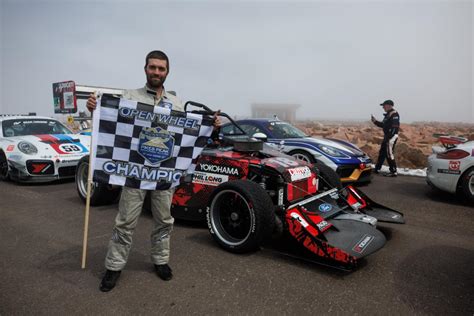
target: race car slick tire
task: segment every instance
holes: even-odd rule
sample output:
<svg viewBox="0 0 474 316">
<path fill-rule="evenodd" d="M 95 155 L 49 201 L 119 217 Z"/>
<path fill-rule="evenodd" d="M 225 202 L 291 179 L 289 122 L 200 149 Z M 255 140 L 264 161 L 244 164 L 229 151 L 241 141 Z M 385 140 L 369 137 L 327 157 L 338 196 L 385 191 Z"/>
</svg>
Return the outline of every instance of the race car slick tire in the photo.
<svg viewBox="0 0 474 316">
<path fill-rule="evenodd" d="M 333 188 L 338 188 L 338 190 L 342 190 L 342 183 L 341 183 L 339 175 L 332 169 L 321 162 L 317 162 L 316 165 L 320 172 L 318 176 L 319 180 L 318 185 L 319 183 L 318 191 L 322 191 L 321 192 L 329 190 Z"/>
<path fill-rule="evenodd" d="M 302 160 L 309 163 L 314 163 L 315 161 L 314 157 L 312 155 L 305 151 L 301 150 L 295 150 L 289 153 L 289 154 L 295 158 L 295 159 Z"/>
<path fill-rule="evenodd" d="M 471 167 L 462 175 L 460 180 L 461 190 L 466 199 L 470 201 L 470 202 L 474 202 L 474 167 Z"/>
<path fill-rule="evenodd" d="M 120 194 L 120 188 L 114 188 L 108 185 L 99 183 L 93 182 L 91 186 L 90 199 L 90 205 L 93 206 L 99 205 L 110 204 L 118 201 L 118 198 Z M 88 176 L 89 160 L 89 156 L 84 156 L 79 162 L 76 169 L 76 174 L 75 178 L 76 186 L 77 191 L 81 199 L 86 203 L 87 193 L 87 184 Z"/>
<path fill-rule="evenodd" d="M 274 227 L 274 209 L 272 201 L 267 192 L 256 183 L 246 180 L 237 180 L 222 184 L 212 193 L 210 206 L 207 209 L 207 221 L 209 230 L 212 236 L 222 248 L 228 251 L 236 253 L 244 253 L 254 251 L 259 249 L 263 242 L 270 238 Z"/>
<path fill-rule="evenodd" d="M 4 151 L 0 151 L 0 181 L 4 181 L 9 179 L 9 173 L 8 162 L 6 156 L 3 152 Z"/>
</svg>

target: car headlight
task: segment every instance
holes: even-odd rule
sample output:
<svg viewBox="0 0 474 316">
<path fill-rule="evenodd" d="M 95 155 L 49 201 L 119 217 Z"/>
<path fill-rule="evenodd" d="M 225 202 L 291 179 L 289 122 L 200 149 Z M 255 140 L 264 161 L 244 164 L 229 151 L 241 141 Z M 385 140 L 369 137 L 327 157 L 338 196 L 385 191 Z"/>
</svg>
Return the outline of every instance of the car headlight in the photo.
<svg viewBox="0 0 474 316">
<path fill-rule="evenodd" d="M 333 147 L 325 145 L 318 145 L 318 148 L 321 150 L 326 154 L 333 157 L 349 157 L 341 151 Z"/>
<path fill-rule="evenodd" d="M 31 143 L 26 141 L 22 141 L 18 143 L 18 149 L 25 154 L 36 154 L 38 151 L 36 147 Z"/>
</svg>

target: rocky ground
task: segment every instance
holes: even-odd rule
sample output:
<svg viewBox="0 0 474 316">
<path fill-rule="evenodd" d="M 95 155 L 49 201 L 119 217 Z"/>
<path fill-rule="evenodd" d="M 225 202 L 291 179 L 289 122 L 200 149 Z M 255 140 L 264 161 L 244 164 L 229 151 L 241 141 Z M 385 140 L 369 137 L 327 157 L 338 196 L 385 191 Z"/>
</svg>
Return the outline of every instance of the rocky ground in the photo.
<svg viewBox="0 0 474 316">
<path fill-rule="evenodd" d="M 465 137 L 470 140 L 474 140 L 474 124 L 458 123 L 422 122 L 417 122 L 410 124 L 402 124 L 399 138 L 396 148 L 397 163 L 399 167 L 408 168 L 426 168 L 427 157 L 431 154 L 433 145 L 439 144 L 433 134 L 439 133 Z M 314 121 L 312 122 L 299 122 L 295 125 L 309 135 L 347 140 L 355 144 L 369 155 L 372 159 L 376 160 L 378 156 L 379 146 L 383 138 L 383 131 L 370 122 L 350 122 Z"/>
</svg>

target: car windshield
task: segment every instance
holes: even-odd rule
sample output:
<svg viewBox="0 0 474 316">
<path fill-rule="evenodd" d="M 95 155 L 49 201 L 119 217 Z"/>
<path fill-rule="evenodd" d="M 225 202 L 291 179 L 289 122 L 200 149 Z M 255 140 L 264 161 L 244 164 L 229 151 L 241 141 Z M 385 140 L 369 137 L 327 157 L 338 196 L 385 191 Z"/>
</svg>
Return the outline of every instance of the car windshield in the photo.
<svg viewBox="0 0 474 316">
<path fill-rule="evenodd" d="M 298 138 L 309 137 L 306 134 L 297 128 L 285 122 L 277 122 L 273 121 L 275 122 L 268 122 L 267 128 L 273 133 L 273 137 L 276 138 L 283 138 L 281 139 L 290 138 Z"/>
<path fill-rule="evenodd" d="M 6 120 L 2 122 L 2 131 L 4 137 L 10 137 L 31 135 L 52 134 L 72 134 L 72 132 L 58 121 L 46 119 L 33 119 L 30 118 L 26 119 L 18 119 Z"/>
</svg>

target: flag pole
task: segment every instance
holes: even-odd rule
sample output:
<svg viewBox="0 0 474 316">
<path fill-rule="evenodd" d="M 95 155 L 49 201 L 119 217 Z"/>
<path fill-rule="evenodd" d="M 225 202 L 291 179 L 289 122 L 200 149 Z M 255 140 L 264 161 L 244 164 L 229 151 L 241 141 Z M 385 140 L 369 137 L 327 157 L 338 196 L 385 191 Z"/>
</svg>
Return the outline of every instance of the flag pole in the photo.
<svg viewBox="0 0 474 316">
<path fill-rule="evenodd" d="M 90 201 L 90 197 L 92 182 L 92 164 L 91 164 L 93 153 L 93 140 L 92 142 L 93 134 L 93 112 L 91 112 L 91 135 L 90 142 L 89 157 L 88 172 L 87 185 L 86 204 L 84 222 L 83 244 L 82 255 L 82 260 L 81 269 L 85 269 L 86 264 L 87 248 L 88 237 L 89 219 Z M 96 95 L 95 91 L 93 95 Z"/>
</svg>

